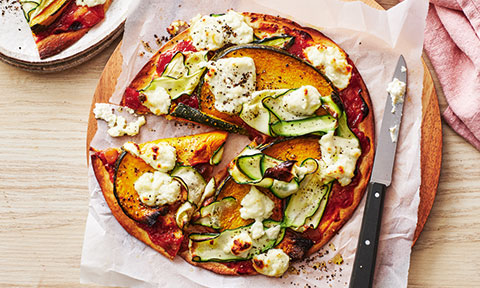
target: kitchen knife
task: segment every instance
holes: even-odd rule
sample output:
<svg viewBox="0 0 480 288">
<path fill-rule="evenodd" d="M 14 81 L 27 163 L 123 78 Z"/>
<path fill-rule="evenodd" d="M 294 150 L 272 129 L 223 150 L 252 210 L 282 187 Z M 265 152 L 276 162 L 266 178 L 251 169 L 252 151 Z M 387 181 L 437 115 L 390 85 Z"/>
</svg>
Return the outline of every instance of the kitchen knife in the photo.
<svg viewBox="0 0 480 288">
<path fill-rule="evenodd" d="M 372 173 L 370 181 L 367 187 L 367 196 L 363 219 L 359 236 L 353 269 L 350 281 L 350 288 L 366 288 L 372 287 L 374 277 L 376 256 L 381 225 L 384 195 L 386 189 L 391 183 L 391 181 L 397 144 L 397 138 L 400 127 L 403 108 L 403 100 L 406 92 L 400 94 L 398 99 L 391 95 L 387 95 L 387 99 L 380 132 L 378 139 Z M 403 56 L 399 57 L 392 82 L 399 84 L 395 78 L 406 84 L 407 80 L 406 64 Z"/>
</svg>

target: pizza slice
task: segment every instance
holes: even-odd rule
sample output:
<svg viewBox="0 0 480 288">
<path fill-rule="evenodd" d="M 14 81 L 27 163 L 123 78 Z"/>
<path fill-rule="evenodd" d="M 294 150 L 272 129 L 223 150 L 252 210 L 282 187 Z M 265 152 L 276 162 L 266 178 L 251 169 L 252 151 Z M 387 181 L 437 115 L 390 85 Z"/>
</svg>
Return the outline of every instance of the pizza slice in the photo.
<svg viewBox="0 0 480 288">
<path fill-rule="evenodd" d="M 344 104 L 350 123 L 361 123 L 365 119 L 370 105 L 368 91 L 353 63 L 345 52 L 331 40 L 316 30 L 301 26 L 287 19 L 254 13 L 239 13 L 230 10 L 226 14 L 210 15 L 193 18 L 190 25 L 184 24 L 182 31 L 160 49 L 143 68 L 124 92 L 121 104 L 141 113 L 151 113 L 208 125 L 232 132 L 264 137 L 301 136 L 314 132 L 319 133 L 327 126 L 338 120 L 339 112 L 338 106 Z M 285 111 L 277 104 L 284 104 L 291 107 Z M 247 114 L 244 106 L 254 104 Z M 270 103 L 264 103 L 264 97 L 270 97 Z M 302 88 L 308 94 L 302 97 Z M 262 108 L 262 113 L 256 112 L 257 108 Z M 263 107 L 271 112 L 266 114 Z"/>
<path fill-rule="evenodd" d="M 126 231 L 172 260 L 180 249 L 184 237 L 183 228 L 192 215 L 206 198 L 211 196 L 214 180 L 211 174 L 213 166 L 220 161 L 223 151 L 223 145 L 227 138 L 227 133 L 220 131 L 212 132 L 176 138 L 162 139 L 141 144 L 130 142 L 125 143 L 121 148 L 112 148 L 100 151 L 94 151 L 91 157 L 93 169 L 106 201 L 114 216 Z"/>
<path fill-rule="evenodd" d="M 26 19 L 31 29 L 41 60 L 57 54 L 69 47 L 81 38 L 94 26 L 100 22 L 105 18 L 105 13 L 113 0 L 19 0 Z"/>
<path fill-rule="evenodd" d="M 368 181 L 369 170 L 362 167 L 357 168 L 357 162 L 363 165 L 364 149 L 370 149 L 369 145 L 362 144 L 348 126 L 343 112 L 338 127 L 322 136 L 313 135 L 293 138 L 278 138 L 268 143 L 260 145 L 254 142 L 245 148 L 229 165 L 228 174 L 218 187 L 210 204 L 200 209 L 200 215 L 195 215 L 189 229 L 189 249 L 180 253 L 189 263 L 211 270 L 217 273 L 230 275 L 255 274 L 259 273 L 269 276 L 280 276 L 287 270 L 290 261 L 297 261 L 317 251 L 330 240 L 351 216 L 362 198 Z M 205 226 L 211 228 L 205 232 Z"/>
</svg>

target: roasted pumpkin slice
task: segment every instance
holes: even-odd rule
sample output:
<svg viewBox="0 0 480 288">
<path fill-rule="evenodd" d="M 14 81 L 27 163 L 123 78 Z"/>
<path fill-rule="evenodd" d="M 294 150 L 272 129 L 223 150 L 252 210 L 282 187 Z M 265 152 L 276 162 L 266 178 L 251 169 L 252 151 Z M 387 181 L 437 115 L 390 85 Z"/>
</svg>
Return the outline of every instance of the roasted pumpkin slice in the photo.
<svg viewBox="0 0 480 288">
<path fill-rule="evenodd" d="M 237 57 L 251 57 L 255 63 L 256 73 L 256 90 L 277 89 L 288 89 L 297 88 L 306 85 L 310 85 L 314 87 L 319 91 L 321 95 L 330 95 L 335 92 L 330 82 L 315 68 L 303 60 L 290 54 L 283 50 L 277 48 L 260 45 L 243 45 L 232 47 L 218 54 L 214 59 Z M 205 113 L 211 116 L 236 125 L 241 126 L 243 122 L 238 115 L 231 115 L 218 111 L 215 107 L 215 97 L 205 83 L 201 83 L 199 96 L 200 110 Z"/>
<path fill-rule="evenodd" d="M 114 193 L 117 199 L 117 200 L 125 214 L 134 220 L 143 223 L 151 225 L 155 222 L 157 218 L 162 212 L 163 207 L 151 207 L 142 203 L 138 194 L 134 187 L 134 184 L 140 176 L 147 172 L 154 172 L 155 170 L 141 159 L 134 156 L 127 152 L 123 152 L 117 162 L 116 172 L 114 178 Z M 184 198 L 185 192 L 183 187 L 182 190 L 182 198 Z"/>
<path fill-rule="evenodd" d="M 134 186 L 139 177 L 148 172 L 153 172 L 156 170 L 140 158 L 128 152 L 124 151 L 117 160 L 114 177 L 114 193 L 117 200 L 124 213 L 132 219 L 138 222 L 152 225 L 160 215 L 168 213 L 169 205 L 159 206 L 149 206 L 144 204 L 141 200 Z M 162 139 L 138 145 L 140 148 L 147 144 L 152 144 L 167 143 L 176 148 L 177 154 L 177 164 L 180 165 L 194 166 L 200 164 L 208 165 L 211 158 L 214 154 L 225 142 L 228 134 L 222 131 L 175 138 Z M 187 198 L 188 192 L 183 186 L 179 202 L 184 202 Z"/>
<path fill-rule="evenodd" d="M 42 1 L 30 15 L 29 24 L 33 32 L 38 32 L 42 30 L 55 21 L 57 18 L 68 5 L 72 0 L 55 0 L 53 1 Z"/>
<path fill-rule="evenodd" d="M 309 158 L 321 159 L 320 145 L 318 141 L 319 137 L 312 136 L 310 137 L 288 138 L 276 140 L 269 144 L 258 147 L 263 153 L 274 158 L 284 160 L 294 160 L 300 163 Z M 230 206 L 228 213 L 223 213 L 219 221 L 220 226 L 224 229 L 232 229 L 250 224 L 254 220 L 245 220 L 240 217 L 241 200 L 249 193 L 251 185 L 245 184 L 240 184 L 235 182 L 230 175 L 218 186 L 217 193 L 217 199 L 222 199 L 228 197 L 232 197 L 238 200 Z M 281 221 L 283 214 L 283 208 L 286 200 L 276 197 L 271 189 L 255 186 L 261 191 L 274 201 L 275 205 L 271 218 L 277 221 Z M 255 143 L 250 145 L 255 147 Z"/>
</svg>

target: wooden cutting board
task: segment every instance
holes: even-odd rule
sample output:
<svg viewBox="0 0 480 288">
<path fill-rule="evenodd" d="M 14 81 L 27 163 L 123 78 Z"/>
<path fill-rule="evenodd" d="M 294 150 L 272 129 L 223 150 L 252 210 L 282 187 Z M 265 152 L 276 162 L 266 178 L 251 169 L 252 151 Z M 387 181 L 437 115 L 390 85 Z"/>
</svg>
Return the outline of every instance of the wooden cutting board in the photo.
<svg viewBox="0 0 480 288">
<path fill-rule="evenodd" d="M 424 226 L 433 205 L 438 185 L 441 165 L 442 153 L 442 132 L 440 114 L 437 96 L 431 74 L 424 63 L 424 84 L 422 100 L 423 108 L 421 146 L 421 171 L 420 202 L 419 206 L 417 227 L 415 232 L 414 241 L 417 240 Z M 109 102 L 108 100 L 114 92 L 118 77 L 121 73 L 122 57 L 120 50 L 121 45 L 120 43 L 109 60 L 101 76 L 92 101 L 92 105 L 89 117 L 87 136 L 87 156 L 90 143 L 97 129 L 97 124 L 92 112 L 95 103 Z M 361 0 L 364 2 L 378 9 L 383 9 L 380 5 L 372 0 Z"/>
</svg>

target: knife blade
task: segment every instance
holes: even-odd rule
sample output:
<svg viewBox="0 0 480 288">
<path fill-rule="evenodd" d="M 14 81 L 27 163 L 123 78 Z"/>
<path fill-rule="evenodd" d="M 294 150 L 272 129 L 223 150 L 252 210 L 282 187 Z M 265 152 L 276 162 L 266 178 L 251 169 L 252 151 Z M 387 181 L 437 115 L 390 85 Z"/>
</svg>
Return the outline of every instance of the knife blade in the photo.
<svg viewBox="0 0 480 288">
<path fill-rule="evenodd" d="M 377 144 L 371 179 L 367 187 L 367 196 L 365 208 L 352 272 L 349 287 L 354 288 L 372 287 L 374 277 L 376 257 L 381 224 L 384 197 L 386 189 L 391 183 L 393 169 L 398 136 L 403 112 L 403 105 L 406 92 L 405 86 L 405 92 L 401 93 L 395 97 L 393 92 L 388 94 L 379 136 Z M 391 83 L 396 83 L 401 86 L 397 81 L 403 82 L 406 86 L 407 80 L 406 64 L 404 57 L 400 55 Z"/>
</svg>

